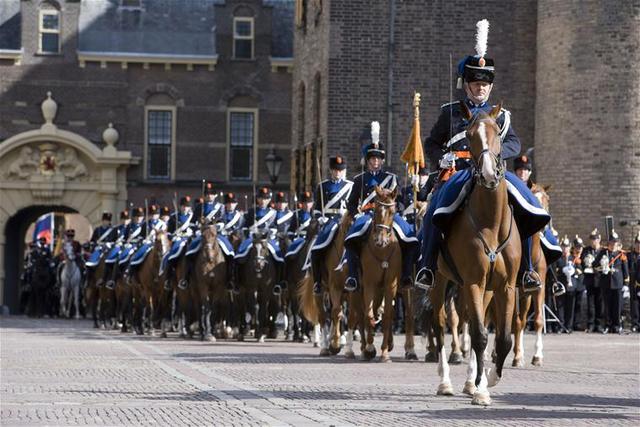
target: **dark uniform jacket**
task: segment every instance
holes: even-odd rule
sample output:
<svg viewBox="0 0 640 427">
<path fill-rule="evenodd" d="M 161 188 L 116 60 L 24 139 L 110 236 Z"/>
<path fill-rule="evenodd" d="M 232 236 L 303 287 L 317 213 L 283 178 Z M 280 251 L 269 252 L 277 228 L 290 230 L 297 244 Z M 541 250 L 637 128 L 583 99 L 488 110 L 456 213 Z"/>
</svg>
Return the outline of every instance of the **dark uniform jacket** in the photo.
<svg viewBox="0 0 640 427">
<path fill-rule="evenodd" d="M 326 180 L 317 186 L 314 197 L 315 203 L 315 213 L 321 215 L 323 211 L 326 218 L 340 218 L 346 207 L 349 197 L 353 190 L 353 182 L 349 180 L 340 180 L 334 181 L 330 180 Z"/>
<path fill-rule="evenodd" d="M 95 244 L 111 242 L 115 242 L 118 237 L 118 232 L 117 227 L 113 227 L 112 225 L 105 226 L 101 225 L 94 230 L 90 241 Z"/>
<path fill-rule="evenodd" d="M 596 249 L 590 246 L 588 246 L 583 249 L 581 256 L 583 268 L 584 277 L 583 281 L 584 285 L 588 290 L 598 285 L 599 280 L 598 279 L 599 273 L 595 268 L 599 266 L 594 262 L 599 252 Z"/>
<path fill-rule="evenodd" d="M 376 185 L 380 186 L 387 189 L 392 190 L 397 187 L 397 178 L 395 174 L 383 170 L 376 173 L 372 173 L 368 171 L 355 176 L 353 180 L 353 187 L 347 203 L 347 210 L 352 217 L 358 213 L 358 209 L 362 207 L 364 211 L 372 209 L 375 196 L 375 189 Z"/>
<path fill-rule="evenodd" d="M 594 264 L 599 267 L 602 259 L 606 257 L 609 268 L 609 272 L 605 274 L 605 270 L 601 272 L 600 279 L 599 281 L 601 289 L 622 289 L 625 283 L 629 281 L 629 276 L 628 265 L 626 255 L 623 251 L 610 251 L 605 248 L 600 251 L 597 256 Z"/>
<path fill-rule="evenodd" d="M 465 102 L 473 114 L 479 110 L 490 112 L 493 106 L 486 102 L 477 108 L 469 99 L 442 105 L 440 115 L 429 136 L 425 142 L 425 153 L 432 167 L 438 168 L 439 162 L 445 153 L 452 151 L 470 151 L 469 142 L 464 133 L 468 122 L 463 119 L 460 102 Z M 500 114 L 497 118 L 497 123 L 501 129 L 500 133 L 502 141 L 502 150 L 501 154 L 502 160 L 507 160 L 518 156 L 521 149 L 521 144 L 511 126 L 510 114 L 508 110 L 502 109 Z M 456 162 L 456 170 L 461 170 L 470 167 L 472 163 L 471 159 L 459 158 Z"/>
</svg>

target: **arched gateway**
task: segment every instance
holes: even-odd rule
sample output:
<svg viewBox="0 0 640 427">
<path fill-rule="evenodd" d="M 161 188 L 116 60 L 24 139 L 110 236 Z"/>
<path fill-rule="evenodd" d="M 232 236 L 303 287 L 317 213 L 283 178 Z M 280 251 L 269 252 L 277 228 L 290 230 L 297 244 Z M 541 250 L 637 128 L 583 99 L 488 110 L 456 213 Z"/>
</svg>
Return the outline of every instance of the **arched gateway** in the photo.
<svg viewBox="0 0 640 427">
<path fill-rule="evenodd" d="M 22 230 L 40 214 L 49 210 L 55 210 L 79 213 L 95 224 L 99 222 L 101 211 L 117 212 L 125 208 L 127 198 L 126 173 L 128 166 L 139 161 L 127 151 L 118 151 L 115 147 L 119 134 L 110 124 L 103 134 L 104 145 L 102 149 L 81 135 L 60 129 L 53 123 L 57 110 L 57 105 L 49 92 L 41 107 L 45 122 L 40 128 L 15 135 L 0 143 L 0 305 L 7 305 L 7 295 L 15 295 L 18 284 L 18 271 L 23 249 L 18 241 L 25 236 L 18 236 L 16 230 Z"/>
</svg>

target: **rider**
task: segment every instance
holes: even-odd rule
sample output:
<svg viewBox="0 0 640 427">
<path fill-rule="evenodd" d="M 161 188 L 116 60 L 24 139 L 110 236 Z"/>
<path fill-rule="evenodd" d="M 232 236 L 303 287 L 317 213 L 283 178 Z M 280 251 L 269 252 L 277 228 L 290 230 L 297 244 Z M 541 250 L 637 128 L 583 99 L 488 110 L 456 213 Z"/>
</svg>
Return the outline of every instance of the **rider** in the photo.
<svg viewBox="0 0 640 427">
<path fill-rule="evenodd" d="M 313 213 L 314 201 L 311 192 L 307 191 L 300 193 L 297 199 L 297 208 L 291 221 L 289 236 L 292 240 L 286 249 L 285 259 L 294 259 L 300 252 L 309 238 L 307 234 L 307 229 L 311 223 L 312 219 L 316 218 L 317 220 L 319 214 Z"/>
<path fill-rule="evenodd" d="M 120 265 L 124 265 L 128 263 L 131 256 L 135 250 L 138 243 L 141 242 L 144 237 L 144 209 L 141 207 L 136 207 L 132 212 L 133 219 L 127 226 L 124 236 L 124 240 L 125 244 L 119 254 L 118 262 Z"/>
<path fill-rule="evenodd" d="M 112 225 L 112 213 L 104 211 L 102 215 L 102 221 L 101 225 L 96 228 L 93 232 L 92 236 L 90 240 L 94 246 L 102 243 L 113 242 L 117 239 L 117 230 Z"/>
<path fill-rule="evenodd" d="M 311 261 L 314 283 L 313 290 L 315 295 L 320 295 L 322 291 L 321 281 L 322 271 L 326 248 L 331 244 L 339 228 L 342 217 L 346 211 L 346 205 L 353 187 L 353 182 L 345 179 L 347 165 L 345 160 L 341 155 L 329 158 L 330 178 L 319 184 L 315 193 L 316 207 L 315 214 L 320 216 L 319 221 L 323 224 L 311 249 Z"/>
<path fill-rule="evenodd" d="M 194 234 L 195 223 L 194 214 L 191 205 L 191 197 L 185 196 L 180 199 L 179 211 L 174 213 L 171 217 L 168 224 L 168 231 L 173 235 L 171 248 L 163 258 L 161 265 L 161 272 L 164 272 L 168 266 L 173 267 L 174 262 L 181 256 L 189 238 Z M 177 284 L 183 289 L 187 286 L 187 282 Z"/>
<path fill-rule="evenodd" d="M 294 214 L 288 207 L 288 200 L 287 195 L 283 192 L 277 192 L 275 199 L 275 206 L 276 210 L 275 225 L 277 247 L 280 249 L 280 253 L 284 252 L 289 235 Z M 280 262 L 276 262 L 276 268 L 277 272 L 276 277 L 276 284 L 274 285 L 273 292 L 274 295 L 280 295 L 283 290 L 287 288 L 286 276 L 284 259 Z"/>
<path fill-rule="evenodd" d="M 428 288 L 433 285 L 442 235 L 446 230 L 445 223 L 451 213 L 455 212 L 465 198 L 459 194 L 468 194 L 472 179 L 471 167 L 473 163 L 465 130 L 468 123 L 463 117 L 461 103 L 465 104 L 474 115 L 480 112 L 489 113 L 493 107 L 488 101 L 493 85 L 495 75 L 493 59 L 483 57 L 484 53 L 477 45 L 478 55 L 465 57 L 458 65 L 458 88 L 464 88 L 466 97 L 461 101 L 456 101 L 443 105 L 438 119 L 426 141 L 425 150 L 431 163 L 440 167 L 441 171 L 436 189 L 432 196 L 422 227 L 422 253 L 421 268 L 416 278 L 416 283 Z M 506 172 L 507 185 L 514 210 L 514 216 L 522 238 L 527 239 L 536 232 L 542 229 L 550 220 L 550 216 L 541 206 L 536 198 L 521 180 L 510 172 Z M 510 112 L 502 108 L 496 120 L 500 130 L 501 147 L 500 159 L 506 160 L 516 157 L 520 151 L 520 141 L 511 127 Z M 539 288 L 541 283 L 533 269 L 531 261 L 530 243 L 523 244 L 523 261 L 527 267 L 521 283 L 526 292 Z"/>
<path fill-rule="evenodd" d="M 223 196 L 224 208 L 219 224 L 219 231 L 218 235 L 221 240 L 226 241 L 225 245 L 228 250 L 224 250 L 227 272 L 227 276 L 229 279 L 227 283 L 227 289 L 232 291 L 237 294 L 239 292 L 235 264 L 233 246 L 229 240 L 228 236 L 232 234 L 237 233 L 241 230 L 244 225 L 244 216 L 237 208 L 238 203 L 234 193 L 229 192 Z"/>
<path fill-rule="evenodd" d="M 80 243 L 75 239 L 75 229 L 67 229 L 64 237 L 63 244 L 63 248 L 62 255 L 65 260 L 69 253 L 69 249 L 74 256 L 74 259 L 81 272 L 84 266 L 82 264 L 81 250 L 82 250 Z"/>
<path fill-rule="evenodd" d="M 379 122 L 372 122 L 371 129 L 371 142 L 363 147 L 363 155 L 367 170 L 355 176 L 353 187 L 347 203 L 347 210 L 354 220 L 345 237 L 346 260 L 348 265 L 349 273 L 345 283 L 345 290 L 352 292 L 359 288 L 359 272 L 360 266 L 359 255 L 362 244 L 366 238 L 373 220 L 375 192 L 375 187 L 378 186 L 384 189 L 393 190 L 397 187 L 397 179 L 396 175 L 383 169 L 385 154 L 384 146 L 379 140 Z M 411 274 L 418 241 L 412 228 L 397 212 L 393 219 L 393 228 L 398 238 L 402 253 L 402 264 L 401 287 L 404 288 L 412 286 Z"/>
<path fill-rule="evenodd" d="M 195 214 L 194 218 L 198 221 L 202 220 L 203 223 L 215 223 L 219 221 L 222 215 L 222 204 L 216 201 L 217 194 L 214 192 L 212 184 L 207 182 L 204 193 L 204 203 L 198 203 L 195 209 Z"/>
</svg>

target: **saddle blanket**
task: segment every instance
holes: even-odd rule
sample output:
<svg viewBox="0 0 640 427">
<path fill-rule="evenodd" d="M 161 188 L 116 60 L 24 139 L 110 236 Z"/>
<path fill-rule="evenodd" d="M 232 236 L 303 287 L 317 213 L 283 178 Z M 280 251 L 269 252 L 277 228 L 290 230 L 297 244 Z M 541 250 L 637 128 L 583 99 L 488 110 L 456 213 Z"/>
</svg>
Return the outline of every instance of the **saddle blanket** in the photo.
<svg viewBox="0 0 640 427">
<path fill-rule="evenodd" d="M 120 245 L 117 245 L 112 248 L 111 249 L 107 255 L 105 261 L 105 263 L 109 264 L 113 264 L 117 262 L 118 261 L 120 252 L 122 248 Z"/>
<path fill-rule="evenodd" d="M 135 250 L 135 246 L 128 244 L 120 251 L 118 263 L 121 265 L 128 263 L 131 257 Z"/>
<path fill-rule="evenodd" d="M 517 176 L 510 172 L 506 172 L 506 180 L 510 203 L 513 207 L 514 218 L 522 239 L 526 238 L 543 229 L 550 220 L 550 215 L 543 209 L 538 200 L 524 183 Z M 455 213 L 461 206 L 473 189 L 474 182 L 471 169 L 467 168 L 454 174 L 433 196 L 431 201 L 434 205 L 435 211 L 431 222 L 442 231 L 447 231 Z"/>
<path fill-rule="evenodd" d="M 548 266 L 562 257 L 562 250 L 558 244 L 558 242 L 556 238 L 553 234 L 549 226 L 547 226 L 540 234 L 541 247 Z"/>
<path fill-rule="evenodd" d="M 253 241 L 252 237 L 247 237 L 240 245 L 234 259 L 243 262 L 249 253 L 253 245 Z M 284 261 L 278 242 L 274 239 L 271 239 L 267 241 L 267 247 L 275 261 L 283 263 Z"/>
<path fill-rule="evenodd" d="M 216 239 L 225 256 L 230 257 L 234 257 L 234 251 L 231 243 L 226 236 L 222 235 L 217 235 Z M 192 239 L 188 247 L 185 256 L 192 256 L 196 254 L 200 251 L 202 244 L 202 236 L 198 235 Z"/>
<path fill-rule="evenodd" d="M 330 219 L 322 228 L 318 234 L 314 242 L 311 246 L 311 251 L 321 250 L 325 248 L 332 243 L 339 228 L 339 225 L 338 221 L 334 219 Z"/>
<path fill-rule="evenodd" d="M 89 258 L 84 264 L 88 267 L 93 267 L 97 266 L 100 262 L 101 258 L 102 260 L 103 251 L 102 247 L 99 246 L 95 248 L 95 249 L 91 254 Z"/>
<path fill-rule="evenodd" d="M 373 212 L 368 212 L 356 218 L 354 222 L 349 229 L 344 241 L 346 242 L 358 240 L 367 234 L 373 222 Z M 393 219 L 393 228 L 398 238 L 405 243 L 417 244 L 418 240 L 415 234 L 414 228 L 403 218 L 396 212 Z"/>
<path fill-rule="evenodd" d="M 306 239 L 302 237 L 298 237 L 291 242 L 287 249 L 287 251 L 284 257 L 285 259 L 288 258 L 296 256 L 302 249 L 303 248 L 306 241 Z"/>
<path fill-rule="evenodd" d="M 152 250 L 153 246 L 151 243 L 143 243 L 133 255 L 130 262 L 130 266 L 136 266 L 144 262 L 148 253 Z"/>
</svg>

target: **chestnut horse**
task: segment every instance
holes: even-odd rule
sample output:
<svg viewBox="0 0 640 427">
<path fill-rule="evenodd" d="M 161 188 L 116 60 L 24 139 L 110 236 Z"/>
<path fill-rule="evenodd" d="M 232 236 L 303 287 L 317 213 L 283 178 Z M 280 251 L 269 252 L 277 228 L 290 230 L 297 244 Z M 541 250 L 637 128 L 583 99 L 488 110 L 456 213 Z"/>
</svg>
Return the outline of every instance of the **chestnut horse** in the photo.
<svg viewBox="0 0 640 427">
<path fill-rule="evenodd" d="M 547 269 L 547 265 L 541 244 L 541 232 L 532 235 L 532 260 L 534 268 L 540 278 L 542 285 L 540 289 L 533 292 L 521 293 L 519 297 L 519 311 L 514 317 L 514 358 L 512 364 L 515 367 L 522 367 L 524 363 L 524 333 L 527 323 L 527 318 L 532 302 L 534 309 L 534 325 L 536 333 L 535 351 L 531 363 L 535 366 L 542 366 L 543 360 L 543 346 L 542 339 L 544 323 L 543 316 L 545 296 L 545 282 Z M 549 211 L 549 197 L 547 191 L 550 187 L 545 187 L 534 183 L 531 190 L 538 199 L 545 210 Z"/>
<path fill-rule="evenodd" d="M 96 267 L 86 268 L 86 285 L 84 289 L 84 298 L 87 310 L 91 312 L 92 319 L 94 324 L 94 328 L 99 328 L 98 320 L 99 298 L 99 287 L 104 285 L 102 282 L 106 265 L 105 262 L 106 254 L 103 255 Z"/>
<path fill-rule="evenodd" d="M 362 247 L 360 258 L 362 269 L 362 293 L 363 305 L 362 320 L 365 332 L 364 339 L 366 343 L 363 355 L 364 359 L 369 360 L 376 356 L 374 341 L 376 314 L 384 302 L 384 310 L 382 322 L 383 341 L 381 347 L 381 360 L 387 362 L 391 361 L 389 353 L 393 348 L 393 336 L 394 302 L 400 278 L 402 265 L 402 256 L 399 242 L 393 229 L 393 219 L 396 212 L 396 204 L 397 188 L 393 190 L 382 189 L 376 185 L 375 208 L 371 225 L 372 229 Z"/>
<path fill-rule="evenodd" d="M 494 386 L 501 378 L 504 361 L 511 348 L 511 331 L 515 301 L 515 285 L 521 257 L 521 242 L 509 203 L 507 186 L 504 176 L 504 165 L 501 159 L 501 142 L 496 118 L 500 113 L 501 105 L 494 107 L 489 114 L 481 112 L 474 116 L 462 102 L 461 105 L 463 117 L 469 122 L 466 132 L 474 165 L 472 187 L 465 203 L 453 217 L 438 259 L 437 281 L 454 281 L 459 283 L 467 305 L 467 313 L 470 329 L 472 349 L 464 392 L 473 395 L 472 404 L 489 405 L 491 400 L 488 388 Z M 444 322 L 445 286 L 438 286 L 439 292 L 433 292 L 434 322 L 439 356 L 438 373 L 441 378 L 437 394 L 453 395 L 444 343 Z M 492 290 L 496 314 L 496 369 L 484 369 L 484 355 L 488 339 L 484 321 L 488 294 Z M 450 263 L 446 261 L 442 254 L 449 254 Z"/>
</svg>

